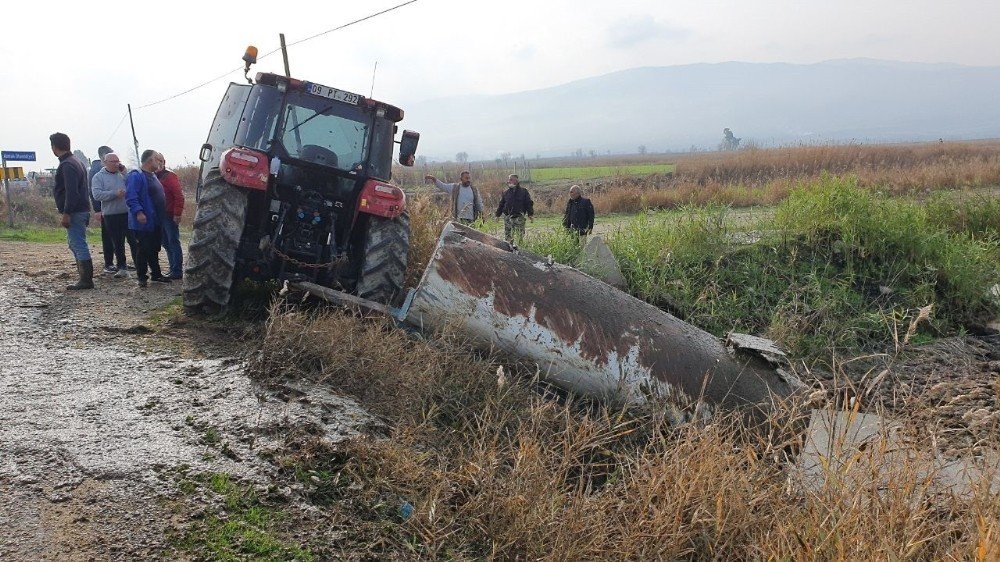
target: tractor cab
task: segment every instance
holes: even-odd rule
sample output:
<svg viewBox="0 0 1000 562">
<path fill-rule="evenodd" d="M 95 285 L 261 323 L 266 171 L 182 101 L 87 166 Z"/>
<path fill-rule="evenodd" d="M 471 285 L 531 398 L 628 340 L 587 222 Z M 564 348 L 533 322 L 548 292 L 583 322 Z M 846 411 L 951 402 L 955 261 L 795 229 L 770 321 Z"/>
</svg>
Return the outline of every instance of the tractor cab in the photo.
<svg viewBox="0 0 1000 562">
<path fill-rule="evenodd" d="M 220 180 L 245 198 L 242 227 L 233 269 L 235 279 L 307 281 L 348 289 L 362 287 L 367 253 L 373 232 L 405 221 L 405 193 L 390 182 L 397 124 L 404 116 L 400 108 L 347 91 L 271 73 L 258 73 L 250 84 L 231 83 L 218 109 L 200 156 L 202 167 L 198 190 L 199 206 L 205 197 L 209 184 Z M 399 163 L 412 166 L 419 134 L 403 130 L 399 143 Z M 379 299 L 388 300 L 391 289 L 380 289 Z"/>
</svg>

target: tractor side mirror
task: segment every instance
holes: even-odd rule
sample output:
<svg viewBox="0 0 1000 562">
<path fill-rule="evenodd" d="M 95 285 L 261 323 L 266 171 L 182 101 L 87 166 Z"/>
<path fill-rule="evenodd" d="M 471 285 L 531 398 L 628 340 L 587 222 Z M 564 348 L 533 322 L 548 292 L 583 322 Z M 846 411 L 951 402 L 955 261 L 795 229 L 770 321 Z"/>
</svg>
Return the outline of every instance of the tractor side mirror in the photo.
<svg viewBox="0 0 1000 562">
<path fill-rule="evenodd" d="M 399 158 L 399 163 L 404 166 L 414 166 L 415 155 L 420 135 L 416 131 L 404 130 L 400 141 Z"/>
<path fill-rule="evenodd" d="M 210 143 L 206 143 L 202 145 L 199 155 L 200 162 L 207 162 L 211 157 L 213 147 Z"/>
</svg>

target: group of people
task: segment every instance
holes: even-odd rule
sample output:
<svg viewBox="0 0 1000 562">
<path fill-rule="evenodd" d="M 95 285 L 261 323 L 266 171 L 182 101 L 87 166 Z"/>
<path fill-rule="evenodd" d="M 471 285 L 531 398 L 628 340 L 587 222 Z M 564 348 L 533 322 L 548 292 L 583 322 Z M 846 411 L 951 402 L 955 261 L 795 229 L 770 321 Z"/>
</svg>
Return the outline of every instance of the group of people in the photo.
<svg viewBox="0 0 1000 562">
<path fill-rule="evenodd" d="M 104 273 L 123 280 L 130 277 L 129 271 L 134 269 L 139 287 L 147 287 L 149 282 L 168 283 L 182 278 L 183 260 L 179 231 L 184 205 L 183 191 L 178 176 L 167 168 L 164 156 L 155 150 L 146 150 L 140 155 L 140 169 L 127 171 L 119 156 L 108 146 L 98 148 L 99 159 L 92 162 L 89 170 L 73 155 L 70 138 L 66 134 L 57 132 L 49 136 L 53 153 L 59 160 L 53 193 L 63 228 L 67 229 L 68 246 L 75 258 L 79 279 L 66 290 L 94 289 L 94 268 L 86 237 L 91 214 L 100 225 L 104 259 Z M 166 274 L 160 269 L 159 256 L 161 248 L 165 250 L 168 266 Z M 132 265 L 128 265 L 127 255 L 131 257 Z"/>
<path fill-rule="evenodd" d="M 511 244 L 521 241 L 525 234 L 527 220 L 533 220 L 534 212 L 534 203 L 527 189 L 521 186 L 518 175 L 512 173 L 508 178 L 506 189 L 501 196 L 495 216 L 504 220 L 504 237 Z M 460 181 L 455 183 L 446 183 L 431 175 L 425 175 L 425 181 L 434 183 L 438 189 L 450 194 L 452 219 L 467 224 L 480 219 L 483 214 L 483 204 L 478 189 L 472 185 L 470 171 L 463 171 L 460 175 Z M 582 188 L 578 185 L 572 185 L 569 191 L 569 196 L 562 222 L 564 229 L 581 237 L 592 233 L 595 217 L 594 208 L 590 200 L 582 196 Z"/>
</svg>

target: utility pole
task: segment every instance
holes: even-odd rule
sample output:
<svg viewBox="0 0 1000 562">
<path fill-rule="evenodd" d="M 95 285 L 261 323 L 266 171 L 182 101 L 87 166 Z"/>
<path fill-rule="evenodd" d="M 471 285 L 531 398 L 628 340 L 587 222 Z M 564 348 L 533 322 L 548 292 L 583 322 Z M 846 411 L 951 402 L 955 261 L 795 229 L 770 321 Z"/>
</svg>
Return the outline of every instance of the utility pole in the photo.
<svg viewBox="0 0 1000 562">
<path fill-rule="evenodd" d="M 291 78 L 290 73 L 289 65 L 288 56 L 285 37 L 283 33 L 279 33 L 280 45 L 282 54 L 286 78 Z"/>
<path fill-rule="evenodd" d="M 139 142 L 137 139 L 135 131 L 134 123 L 132 115 L 131 105 L 127 103 L 128 110 L 131 129 L 133 137 L 135 154 L 136 156 L 136 165 L 141 167 L 141 162 L 139 152 Z"/>
</svg>

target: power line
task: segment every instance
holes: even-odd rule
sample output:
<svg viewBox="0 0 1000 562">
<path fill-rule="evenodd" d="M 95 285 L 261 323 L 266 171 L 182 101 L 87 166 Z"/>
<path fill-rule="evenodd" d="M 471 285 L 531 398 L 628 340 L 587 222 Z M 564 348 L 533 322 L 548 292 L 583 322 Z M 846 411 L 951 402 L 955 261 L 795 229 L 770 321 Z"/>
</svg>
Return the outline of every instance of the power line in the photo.
<svg viewBox="0 0 1000 562">
<path fill-rule="evenodd" d="M 410 4 L 417 2 L 419 0 L 409 0 L 402 3 L 373 14 L 364 17 L 341 25 L 294 42 L 287 44 L 287 47 L 293 46 L 351 26 L 385 14 Z M 193 87 L 178 93 L 162 99 L 136 107 L 135 109 L 143 109 L 157 105 L 174 99 L 194 91 L 228 76 L 233 73 L 245 68 L 241 66 Z M 280 47 L 257 57 L 258 61 L 280 51 Z"/>
<path fill-rule="evenodd" d="M 314 35 L 301 40 L 290 43 L 286 46 L 293 46 L 327 34 L 356 24 L 373 18 L 395 10 L 410 4 L 414 3 L 419 0 L 410 0 L 387 9 L 353 21 L 331 29 Z"/>
<path fill-rule="evenodd" d="M 238 67 L 234 69 L 191 88 L 163 99 L 140 106 L 136 107 L 136 109 L 142 109 L 157 105 L 184 95 L 200 88 L 206 86 L 231 74 L 244 68 L 242 67 Z"/>
<path fill-rule="evenodd" d="M 113 131 L 103 145 L 108 145 L 123 123 L 128 114 L 127 109 L 123 114 L 120 120 L 116 126 Z"/>
</svg>

